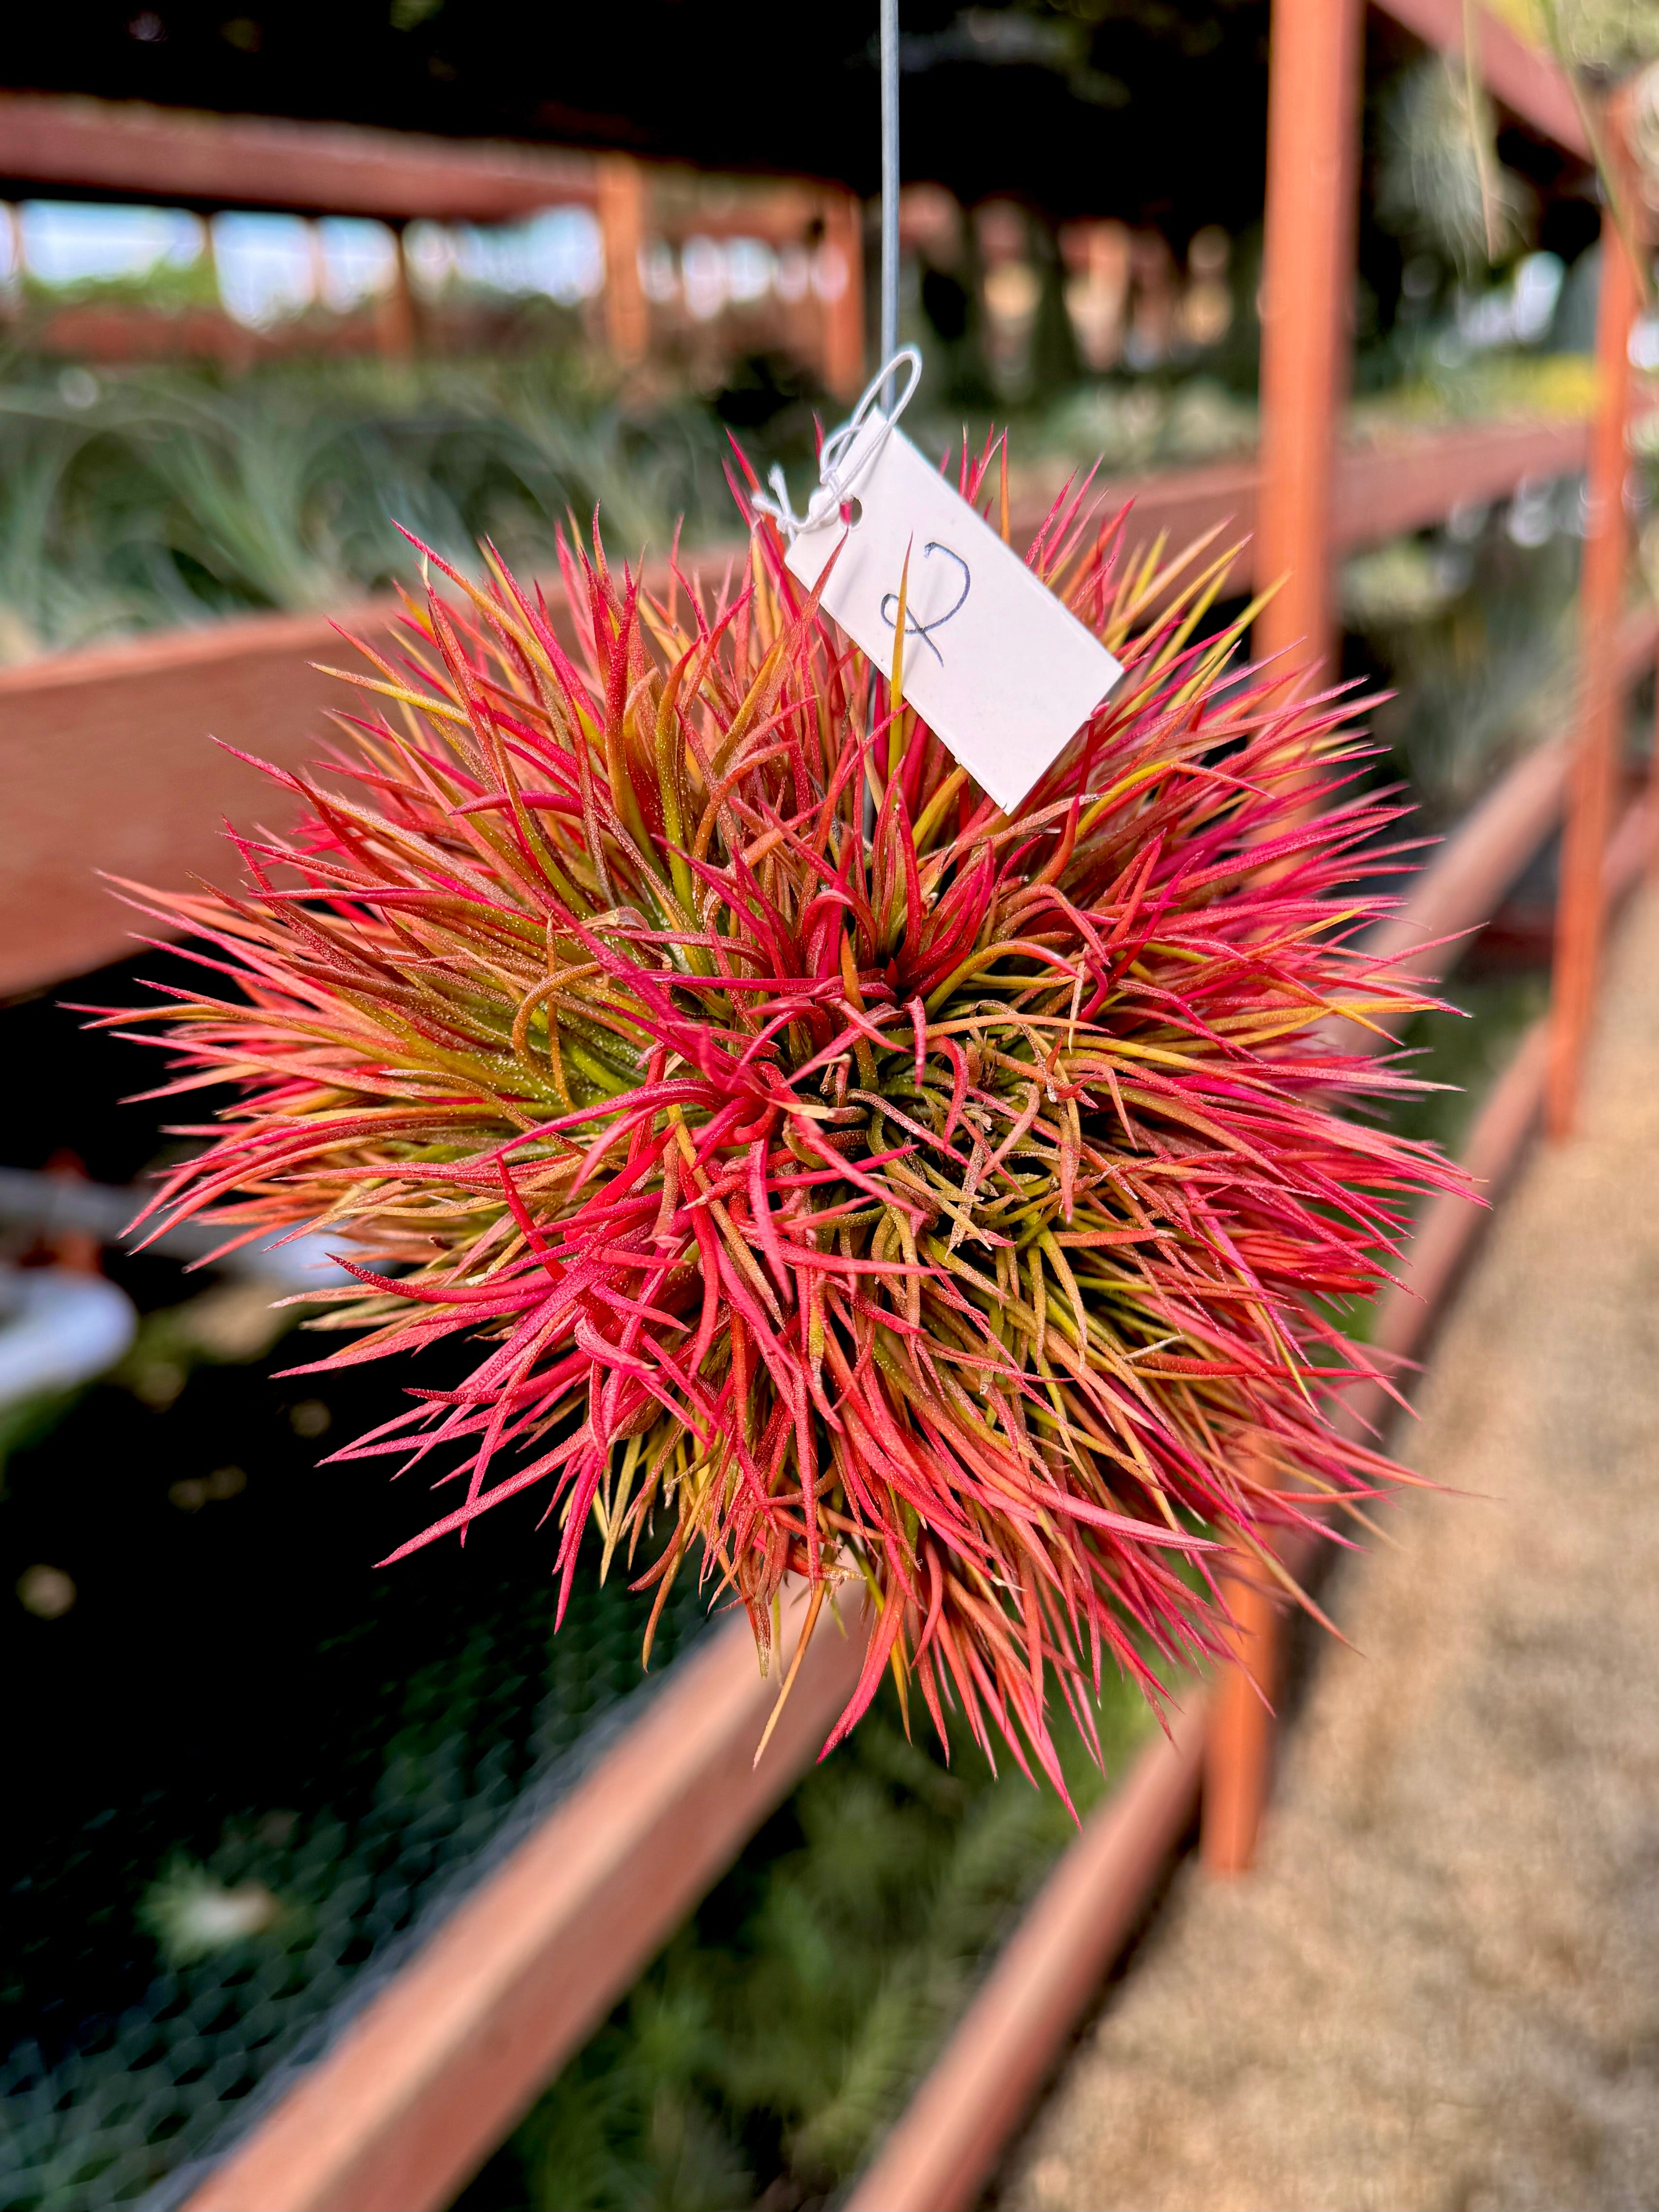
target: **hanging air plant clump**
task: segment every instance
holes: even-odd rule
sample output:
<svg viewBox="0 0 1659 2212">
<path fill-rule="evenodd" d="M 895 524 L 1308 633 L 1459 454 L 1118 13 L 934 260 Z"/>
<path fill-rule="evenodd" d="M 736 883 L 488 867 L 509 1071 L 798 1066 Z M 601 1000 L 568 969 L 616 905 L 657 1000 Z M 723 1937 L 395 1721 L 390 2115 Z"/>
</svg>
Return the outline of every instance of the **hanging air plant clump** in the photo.
<svg viewBox="0 0 1659 2212">
<path fill-rule="evenodd" d="M 788 575 L 769 525 L 757 526 L 743 586 L 704 595 L 676 574 L 655 598 L 599 552 L 563 556 L 574 640 L 501 567 L 410 613 L 401 654 L 352 679 L 377 697 L 325 774 L 275 776 L 306 810 L 291 841 L 242 842 L 243 890 L 148 900 L 234 987 L 152 1009 L 184 1057 L 179 1088 L 233 1081 L 241 1098 L 156 1199 L 158 1220 L 204 1211 L 236 1235 L 322 1226 L 359 1278 L 329 1322 L 358 1333 L 330 1365 L 476 1338 L 479 1364 L 459 1390 L 430 1390 L 343 1455 L 398 1455 L 437 1474 L 446 1508 L 406 1553 L 514 1500 L 554 1517 L 561 1607 L 583 1551 L 661 1596 L 688 1570 L 745 1604 L 764 1653 L 784 1578 L 867 1592 L 868 1662 L 836 1735 L 854 1723 L 890 1665 L 945 1735 L 954 1715 L 1059 1777 L 1044 1715 L 1056 1688 L 1088 1729 L 1089 1684 L 1114 1662 L 1145 1683 L 1218 1648 L 1218 1544 L 1267 1555 L 1275 1531 L 1387 1486 L 1390 1465 L 1332 1424 L 1342 1389 L 1369 1371 L 1335 1316 L 1386 1279 L 1413 1193 L 1453 1171 L 1334 1107 L 1404 1079 L 1329 1042 L 1332 1015 L 1386 1020 L 1422 1002 L 1357 945 L 1379 905 L 1357 890 L 1398 808 L 1363 791 L 1340 704 L 1296 698 L 1284 677 L 1240 681 L 1235 629 L 1199 639 L 1226 566 L 1135 561 L 1071 498 L 1038 533 L 1030 564 L 1125 665 L 1126 678 L 1013 820 L 1004 818 Z M 987 454 L 960 471 L 965 496 L 979 495 Z"/>
</svg>

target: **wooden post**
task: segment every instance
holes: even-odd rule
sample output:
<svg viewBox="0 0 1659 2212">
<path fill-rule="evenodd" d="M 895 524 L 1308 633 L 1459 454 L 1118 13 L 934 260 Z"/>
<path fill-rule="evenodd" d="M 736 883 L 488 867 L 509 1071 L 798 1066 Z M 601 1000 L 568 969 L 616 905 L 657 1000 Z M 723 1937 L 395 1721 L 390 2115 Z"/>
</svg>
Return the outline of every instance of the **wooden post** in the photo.
<svg viewBox="0 0 1659 2212">
<path fill-rule="evenodd" d="M 404 225 L 395 222 L 392 227 L 394 252 L 391 285 L 375 301 L 374 319 L 377 349 L 382 359 L 401 362 L 410 360 L 416 349 L 416 307 L 405 250 Z"/>
<path fill-rule="evenodd" d="M 1201 1814 L 1200 1850 L 1204 1867 L 1212 1875 L 1231 1876 L 1247 1873 L 1254 1863 L 1257 1833 L 1267 1793 L 1273 1742 L 1272 1705 L 1279 1674 L 1279 1610 L 1265 1586 L 1263 1568 L 1241 1553 L 1241 1571 L 1226 1577 L 1225 1593 L 1235 1619 L 1231 1659 L 1218 1676 L 1206 1747 Z"/>
<path fill-rule="evenodd" d="M 865 354 L 862 205 L 855 195 L 840 191 L 827 198 L 823 214 L 823 232 L 822 248 L 830 264 L 837 258 L 843 279 L 838 291 L 831 292 L 820 278 L 821 373 L 826 390 L 840 399 L 857 398 L 866 378 Z"/>
<path fill-rule="evenodd" d="M 605 262 L 605 325 L 608 348 L 619 363 L 629 367 L 644 359 L 649 345 L 649 310 L 641 278 L 640 259 L 645 235 L 647 193 L 645 173 L 639 161 L 625 154 L 605 155 L 599 164 L 598 209 Z"/>
<path fill-rule="evenodd" d="M 326 311 L 328 307 L 327 290 L 327 264 L 320 224 L 316 219 L 306 219 L 304 226 L 307 246 L 311 290 L 310 307 L 314 311 Z"/>
<path fill-rule="evenodd" d="M 1580 587 L 1577 724 L 1558 893 L 1546 1119 L 1550 1137 L 1563 1139 L 1572 1132 L 1599 969 L 1606 907 L 1602 871 L 1612 815 L 1626 695 L 1613 646 L 1626 588 L 1629 532 L 1624 502 L 1630 382 L 1629 343 L 1641 295 L 1641 278 L 1612 207 L 1603 216 L 1596 342 L 1599 392 L 1588 475 L 1588 511 Z M 1613 103 L 1605 135 L 1625 215 L 1639 222 L 1642 204 L 1629 155 L 1623 103 Z"/>
<path fill-rule="evenodd" d="M 1338 411 L 1346 387 L 1356 216 L 1361 15 L 1359 0 L 1272 0 L 1261 376 L 1262 484 L 1258 514 L 1256 574 L 1262 582 L 1286 580 L 1256 624 L 1254 646 L 1260 656 L 1291 649 L 1298 659 L 1329 662 L 1334 648 L 1329 554 L 1332 483 Z"/>
<path fill-rule="evenodd" d="M 1261 319 L 1261 469 L 1255 573 L 1259 586 L 1285 580 L 1256 624 L 1252 645 L 1259 657 L 1285 652 L 1316 669 L 1336 657 L 1330 570 L 1337 419 L 1347 382 L 1358 179 L 1361 37 L 1361 0 L 1272 0 L 1267 176 Z M 1231 1578 L 1228 1591 L 1237 1624 L 1234 1655 L 1218 1680 L 1206 1766 L 1201 1855 L 1210 1872 L 1231 1876 L 1251 1867 L 1273 1748 L 1270 1697 L 1278 1670 L 1279 1615 L 1252 1571 Z"/>
</svg>

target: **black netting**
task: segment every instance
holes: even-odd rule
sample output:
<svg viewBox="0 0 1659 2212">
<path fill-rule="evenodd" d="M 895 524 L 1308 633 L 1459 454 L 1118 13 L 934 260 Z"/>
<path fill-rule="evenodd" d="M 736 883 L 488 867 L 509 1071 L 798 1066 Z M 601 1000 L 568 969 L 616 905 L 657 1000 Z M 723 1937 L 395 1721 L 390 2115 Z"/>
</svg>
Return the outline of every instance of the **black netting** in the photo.
<svg viewBox="0 0 1659 2212">
<path fill-rule="evenodd" d="M 261 1363 L 200 1366 L 165 1407 L 113 1383 L 100 1387 L 10 1460 L 0 1519 L 10 1709 L 0 2028 L 0 2204 L 26 2212 L 81 2212 L 182 2193 L 185 2172 L 381 1975 L 422 1914 L 436 1914 L 579 1766 L 601 1723 L 637 1685 L 645 1601 L 621 1587 L 579 1583 L 562 1631 L 553 1633 L 552 1535 L 514 1506 L 480 1524 L 465 1552 L 448 1545 L 376 1575 L 370 1563 L 431 1514 L 426 1492 L 387 1487 L 384 1469 L 318 1468 L 319 1422 L 337 1442 L 396 1402 L 391 1371 L 284 1381 L 275 1371 L 309 1346 L 294 1337 Z M 653 1664 L 660 1672 L 702 1620 L 690 1587 L 666 1608 Z M 43 1564 L 69 1580 L 73 1603 L 43 1618 L 27 1577 Z"/>
</svg>

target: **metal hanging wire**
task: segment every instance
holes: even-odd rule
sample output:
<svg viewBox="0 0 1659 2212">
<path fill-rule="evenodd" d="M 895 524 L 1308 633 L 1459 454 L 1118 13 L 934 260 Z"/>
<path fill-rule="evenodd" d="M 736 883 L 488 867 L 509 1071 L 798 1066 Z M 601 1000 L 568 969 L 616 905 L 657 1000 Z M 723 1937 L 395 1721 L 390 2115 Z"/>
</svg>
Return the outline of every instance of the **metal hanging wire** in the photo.
<svg viewBox="0 0 1659 2212">
<path fill-rule="evenodd" d="M 899 105 L 900 50 L 897 0 L 880 0 L 879 52 L 881 113 L 880 289 L 880 360 L 892 365 L 898 344 L 899 228 Z M 891 416 L 894 402 L 894 380 L 890 365 L 882 390 L 883 411 Z"/>
</svg>

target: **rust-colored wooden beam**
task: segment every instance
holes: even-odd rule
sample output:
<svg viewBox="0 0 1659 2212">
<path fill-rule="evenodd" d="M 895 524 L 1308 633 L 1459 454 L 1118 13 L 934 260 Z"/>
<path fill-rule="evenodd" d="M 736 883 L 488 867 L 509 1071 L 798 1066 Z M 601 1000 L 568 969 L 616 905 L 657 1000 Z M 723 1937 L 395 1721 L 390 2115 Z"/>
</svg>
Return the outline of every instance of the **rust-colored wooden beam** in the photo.
<svg viewBox="0 0 1659 2212">
<path fill-rule="evenodd" d="M 1262 465 L 1255 579 L 1279 590 L 1257 623 L 1257 654 L 1285 653 L 1328 675 L 1335 642 L 1331 571 L 1338 537 L 1333 481 L 1333 428 L 1347 358 L 1354 193 L 1358 154 L 1358 79 L 1359 21 L 1357 0 L 1273 0 L 1262 343 Z M 1206 1796 L 1205 1857 L 1212 1872 L 1236 1875 L 1253 1863 L 1256 1823 L 1267 1794 L 1273 1734 L 1261 1691 L 1274 1674 L 1279 1629 L 1275 1608 L 1255 1583 L 1239 1583 L 1235 1604 L 1240 1653 L 1219 1682 Z M 1571 897 L 1563 889 L 1563 935 L 1573 949 L 1558 963 L 1557 1065 L 1575 1070 L 1594 985 L 1601 860 L 1611 786 L 1610 747 L 1581 738 L 1573 777 L 1569 847 L 1584 847 Z M 1618 331 L 1601 333 L 1602 384 L 1594 450 L 1599 453 L 1616 411 L 1621 487 L 1631 311 L 1621 284 L 1603 280 L 1601 319 L 1623 314 Z M 1613 670 L 1618 585 L 1592 599 L 1589 549 L 1584 605 L 1597 608 L 1593 690 L 1610 730 L 1621 695 Z M 1547 76 L 1522 76 L 1525 55 L 1493 39 L 1471 57 L 1491 82 L 1493 70 L 1512 91 L 1552 92 Z M 1458 3 L 1457 46 L 1486 27 Z M 1444 13 L 1425 3 L 1419 14 L 1444 33 Z M 1558 76 L 1553 88 L 1572 106 L 1571 89 Z"/>
<path fill-rule="evenodd" d="M 1464 935 L 1483 923 L 1561 818 L 1573 770 L 1573 746 L 1565 739 L 1544 745 L 1519 762 L 1471 812 L 1453 839 L 1419 876 L 1404 911 L 1374 933 L 1370 946 L 1427 984 L 1437 983 L 1457 960 Z M 1271 1709 L 1282 1630 L 1282 1606 L 1274 1593 L 1247 1571 L 1228 1586 L 1236 1617 L 1234 1660 L 1219 1676 L 1206 1769 L 1203 1856 L 1208 1872 L 1224 1876 L 1246 1873 L 1254 1863 L 1258 1827 L 1269 1796 L 1275 1733 Z M 1435 1270 L 1467 1249 L 1469 1207 L 1459 1199 L 1440 1198 L 1429 1206 L 1413 1246 L 1410 1279 L 1419 1297 L 1387 1304 L 1373 1334 L 1372 1345 L 1386 1357 L 1410 1358 L 1420 1320 L 1447 1287 Z M 1659 619 L 1646 610 L 1625 618 L 1609 653 L 1613 681 L 1622 696 L 1654 653 Z M 1342 1050 L 1374 1050 L 1380 1040 L 1356 1024 L 1332 1023 L 1331 1038 Z M 1604 899 L 1626 887 L 1628 861 L 1603 871 Z M 1364 1399 L 1366 1420 L 1380 1420 L 1387 1412 L 1379 1390 Z M 1546 1021 L 1528 1048 L 1527 1067 L 1542 1053 Z M 1298 1572 L 1310 1546 L 1295 1554 Z"/>
<path fill-rule="evenodd" d="M 1344 552 L 1438 523 L 1458 509 L 1505 499 L 1522 484 L 1575 473 L 1584 467 L 1591 437 L 1589 420 L 1518 419 L 1425 430 L 1391 432 L 1338 451 L 1328 514 L 1331 550 Z M 1255 555 L 1255 574 L 1262 581 L 1278 572 L 1265 545 Z"/>
<path fill-rule="evenodd" d="M 97 871 L 180 889 L 196 874 L 223 880 L 232 863 L 221 834 L 227 815 L 245 826 L 282 808 L 282 794 L 210 738 L 291 769 L 319 756 L 325 710 L 345 702 L 343 686 L 312 669 L 313 660 L 349 665 L 351 653 L 328 621 L 319 616 L 256 616 L 0 669 L 0 817 L 8 828 L 0 852 L 0 994 L 24 992 L 122 957 L 143 923 L 114 901 Z M 342 611 L 343 625 L 384 647 L 394 617 L 390 601 Z"/>
<path fill-rule="evenodd" d="M 1496 913 L 1504 894 L 1559 823 L 1565 810 L 1572 763 L 1572 744 L 1565 738 L 1544 743 L 1517 762 L 1464 818 L 1452 839 L 1433 854 L 1413 884 L 1407 903 L 1398 916 L 1381 926 L 1368 941 L 1368 949 L 1390 957 L 1403 971 L 1431 984 L 1440 980 L 1460 956 L 1467 934 L 1485 924 Z M 1613 653 L 1615 679 L 1625 695 L 1651 664 L 1659 645 L 1659 611 L 1645 607 L 1626 615 L 1620 628 Z M 1355 1025 L 1348 1030 L 1348 1049 L 1361 1049 L 1364 1033 Z"/>
<path fill-rule="evenodd" d="M 1441 522 L 1456 508 L 1505 500 L 1520 485 L 1578 473 L 1590 448 L 1589 421 L 1519 417 L 1512 422 L 1461 422 L 1443 429 L 1397 429 L 1337 449 L 1329 503 L 1329 547 L 1345 554 Z M 1231 538 L 1250 538 L 1239 565 L 1239 589 L 1260 586 L 1279 572 L 1263 539 L 1263 489 L 1255 460 L 1223 460 L 1196 469 L 1171 469 L 1109 480 L 1098 489 L 1105 511 L 1133 500 L 1129 542 L 1142 547 L 1161 534 L 1177 547 L 1213 528 Z M 1034 530 L 1041 515 L 1024 510 L 1014 520 Z"/>
<path fill-rule="evenodd" d="M 1245 1871 L 1253 1862 L 1258 1826 L 1267 1800 L 1276 1730 L 1257 1691 L 1270 1687 L 1282 1628 L 1281 1613 L 1264 1585 L 1249 1586 L 1240 1617 L 1240 1661 L 1225 1670 L 1218 1686 L 1206 1773 L 1205 1858 L 1210 1871 L 1227 1875 Z M 1424 1206 L 1395 1289 L 1381 1304 L 1369 1341 L 1382 1363 L 1403 1365 L 1419 1357 L 1480 1232 L 1483 1217 L 1459 1194 L 1438 1194 Z M 1491 908 L 1474 906 L 1469 895 L 1493 882 L 1498 835 L 1515 838 L 1528 809 L 1533 823 L 1553 826 L 1538 804 L 1541 763 L 1555 785 L 1558 811 L 1569 773 L 1564 749 L 1550 748 L 1517 768 L 1449 849 L 1443 882 L 1425 875 L 1420 914 L 1461 929 Z M 1463 1165 L 1488 1202 L 1498 1197 L 1546 1106 L 1555 1018 L 1547 1012 L 1531 1026 L 1480 1110 L 1464 1149 Z M 1601 856 L 1599 891 L 1603 912 L 1611 915 L 1659 855 L 1659 793 L 1650 793 L 1629 808 Z M 1338 1419 L 1344 1433 L 1368 1441 L 1389 1417 L 1390 1402 L 1380 1382 L 1351 1392 Z M 1295 1577 L 1312 1565 L 1319 1539 L 1294 1533 L 1281 1546 L 1282 1561 Z M 1455 948 L 1443 945 L 1424 951 L 1415 971 L 1433 981 L 1455 957 Z M 1629 662 L 1639 641 L 1651 651 L 1652 619 L 1627 622 L 1620 647 Z M 1221 1797 L 1212 1814 L 1208 1798 L 1212 1784 Z M 1517 842 L 1506 848 L 1524 860 Z"/>
<path fill-rule="evenodd" d="M 611 353 L 620 364 L 633 365 L 646 357 L 650 340 L 649 309 L 641 279 L 640 264 L 647 221 L 647 192 L 645 174 L 639 162 L 629 155 L 617 154 L 605 156 L 599 165 L 599 210 L 605 267 L 604 306 L 606 340 Z"/>
<path fill-rule="evenodd" d="M 1369 1342 L 1382 1359 L 1404 1363 L 1421 1357 L 1489 1216 L 1454 1194 L 1439 1194 L 1429 1200 L 1419 1218 L 1396 1287 L 1382 1300 Z M 1530 1026 L 1482 1104 L 1462 1152 L 1462 1164 L 1489 1204 L 1499 1199 L 1545 1109 L 1551 1018 L 1546 1013 Z M 1643 878 L 1659 844 L 1655 834 L 1659 808 L 1646 796 L 1628 808 L 1606 850 L 1602 874 L 1607 909 L 1614 912 Z M 1349 1396 L 1341 1425 L 1350 1436 L 1366 1436 L 1388 1416 L 1389 1402 L 1380 1386 L 1370 1385 Z M 1307 1536 L 1285 1553 L 1292 1573 L 1303 1572 L 1319 1539 Z"/>
<path fill-rule="evenodd" d="M 1272 1700 L 1277 1695 L 1280 1642 L 1279 1603 L 1258 1563 L 1240 1552 L 1237 1570 L 1223 1577 L 1223 1590 L 1233 1618 L 1229 1635 L 1231 1657 L 1218 1675 L 1206 1746 L 1200 1844 L 1200 1858 L 1207 1874 L 1223 1878 L 1243 1875 L 1254 1866 L 1259 1826 L 1268 1794 L 1275 1735 Z"/>
<path fill-rule="evenodd" d="M 1337 417 L 1346 385 L 1357 211 L 1358 107 L 1360 82 L 1360 0 L 1272 0 L 1267 166 L 1261 320 L 1261 483 L 1258 507 L 1256 574 L 1281 586 L 1256 625 L 1255 650 L 1263 657 L 1286 652 L 1314 665 L 1329 662 L 1334 641 L 1329 558 Z"/>
<path fill-rule="evenodd" d="M 1456 510 L 1501 501 L 1522 485 L 1575 474 L 1585 466 L 1591 428 L 1586 418 L 1518 417 L 1509 421 L 1386 431 L 1336 450 L 1329 507 L 1330 550 L 1351 551 L 1439 523 Z M 1097 489 L 1104 512 L 1132 501 L 1131 543 L 1140 548 L 1161 534 L 1176 548 L 1214 527 L 1229 541 L 1249 539 L 1239 562 L 1238 589 L 1259 586 L 1279 572 L 1261 538 L 1261 469 L 1253 458 L 1106 480 Z M 1016 535 L 1036 529 L 1042 509 L 1023 504 L 1015 515 Z"/>
<path fill-rule="evenodd" d="M 1629 341 L 1643 295 L 1643 281 L 1613 207 L 1603 215 L 1596 340 L 1600 394 L 1589 468 L 1589 509 L 1580 582 L 1580 669 L 1577 723 L 1558 898 L 1547 1108 L 1549 1133 L 1558 1140 L 1571 1133 L 1597 983 L 1604 918 L 1603 871 L 1626 699 L 1613 647 L 1621 619 L 1629 560 L 1629 522 L 1625 506 L 1631 378 Z M 1636 167 L 1628 153 L 1623 108 L 1616 103 L 1607 118 L 1607 137 L 1626 204 L 1638 205 Z"/>
<path fill-rule="evenodd" d="M 408 362 L 416 351 L 418 313 L 410 277 L 403 225 L 399 224 L 393 230 L 394 251 L 391 284 L 375 302 L 374 317 L 377 349 L 384 360 Z"/>
<path fill-rule="evenodd" d="M 732 1620 L 675 1670 L 640 1719 L 449 1919 L 190 2197 L 185 2212 L 436 2212 L 496 2144 L 568 2054 L 578 2047 L 809 1763 L 857 1680 L 865 1643 L 854 1612 L 846 1635 L 822 1622 L 759 1768 L 752 1759 L 778 1687 L 759 1677 L 747 1620 Z M 799 1621 L 799 1607 L 786 1608 L 785 1652 Z"/>
<path fill-rule="evenodd" d="M 1485 8 L 1477 10 L 1480 71 L 1490 95 L 1517 121 L 1587 162 L 1594 159 L 1583 116 L 1569 83 L 1553 58 L 1524 41 Z M 1382 10 L 1427 44 L 1443 52 L 1462 56 L 1464 35 L 1464 0 L 1376 0 Z"/>
<path fill-rule="evenodd" d="M 1398 969 L 1430 985 L 1438 982 L 1465 949 L 1466 935 L 1495 915 L 1504 894 L 1551 835 L 1562 817 L 1570 770 L 1571 746 L 1563 738 L 1541 744 L 1516 763 L 1470 811 L 1450 843 L 1431 856 L 1413 885 L 1408 902 L 1399 915 L 1382 924 L 1367 939 L 1367 951 L 1390 958 Z M 1358 1025 L 1344 1025 L 1350 1049 L 1374 1049 L 1378 1042 L 1374 1030 L 1364 1045 Z"/>
<path fill-rule="evenodd" d="M 592 156 L 561 149 L 487 142 L 465 142 L 349 126 L 248 117 L 222 117 L 146 106 L 21 93 L 0 93 L 0 181 L 15 198 L 22 186 L 49 185 L 211 210 L 234 206 L 374 215 L 388 219 L 502 222 L 554 204 L 594 204 L 599 192 L 597 166 Z"/>
<path fill-rule="evenodd" d="M 696 172 L 667 166 L 653 167 L 652 234 L 678 244 L 695 235 L 715 239 L 752 238 L 776 246 L 801 242 L 819 226 L 842 220 L 848 195 L 839 187 L 791 179 L 768 179 L 763 188 L 747 185 L 711 195 L 706 177 Z"/>
<path fill-rule="evenodd" d="M 836 297 L 823 299 L 821 307 L 821 374 L 827 390 L 845 401 L 856 398 L 866 378 L 863 251 L 863 217 L 861 203 L 851 193 L 837 193 L 828 198 L 823 214 L 824 246 L 839 255 L 846 282 Z"/>
<path fill-rule="evenodd" d="M 1333 470 L 1328 541 L 1332 553 L 1348 552 L 1439 523 L 1456 510 L 1494 502 L 1512 495 L 1520 485 L 1576 474 L 1585 466 L 1591 430 L 1586 418 L 1521 418 L 1495 422 L 1388 431 L 1338 449 Z M 1261 535 L 1261 471 L 1255 459 L 1240 459 L 1105 480 L 1097 489 L 1103 512 L 1131 503 L 1130 544 L 1139 550 L 1161 534 L 1176 548 L 1214 528 L 1226 543 L 1244 541 L 1237 580 L 1241 592 L 1277 574 Z M 1024 502 L 1013 515 L 1016 536 L 1036 530 L 1042 507 Z"/>
</svg>

